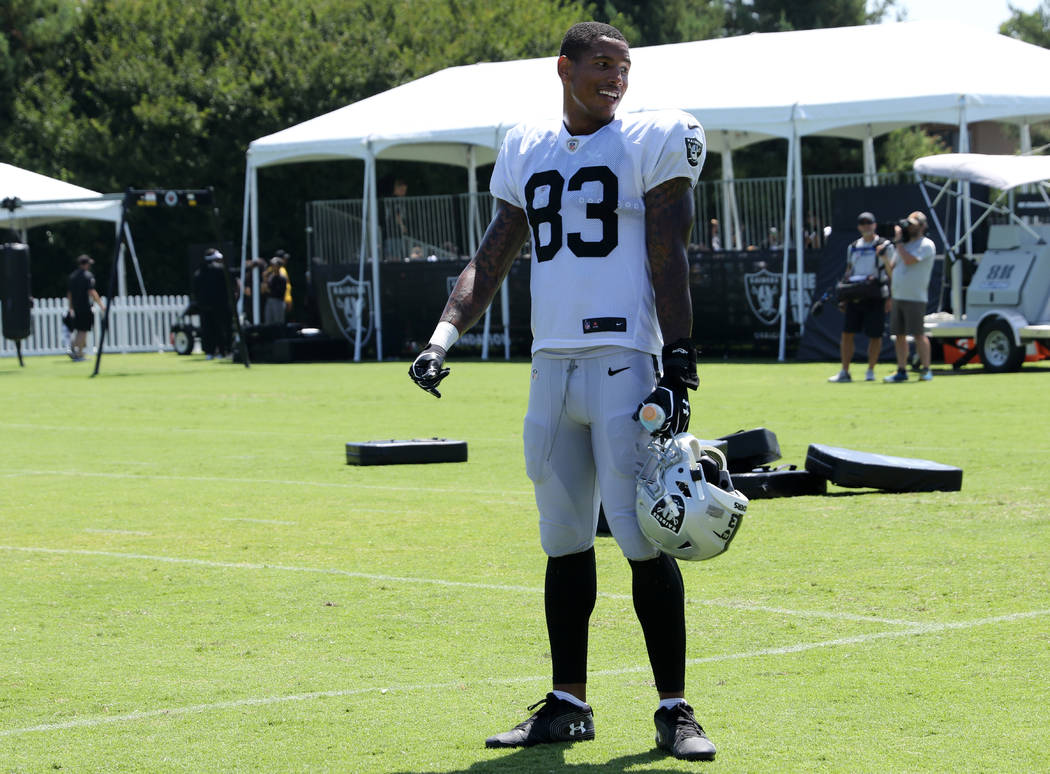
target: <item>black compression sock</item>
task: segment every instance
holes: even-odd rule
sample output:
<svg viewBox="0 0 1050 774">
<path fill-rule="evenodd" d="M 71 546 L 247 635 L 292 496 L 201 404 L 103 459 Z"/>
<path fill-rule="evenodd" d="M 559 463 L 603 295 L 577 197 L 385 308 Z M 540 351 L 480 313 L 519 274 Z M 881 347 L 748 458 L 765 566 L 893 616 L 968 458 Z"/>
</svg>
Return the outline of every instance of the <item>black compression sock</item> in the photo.
<svg viewBox="0 0 1050 774">
<path fill-rule="evenodd" d="M 635 610 L 641 624 L 658 691 L 672 693 L 684 690 L 685 678 L 685 654 L 686 640 L 684 606 L 684 588 L 681 573 L 675 560 L 666 554 L 660 554 L 657 558 L 645 561 L 630 561 L 633 578 L 632 587 Z"/>
<path fill-rule="evenodd" d="M 596 571 L 594 548 L 566 556 L 548 558 L 545 582 L 545 611 L 552 658 L 554 684 L 586 683 L 588 634 L 589 618 L 594 608 L 596 597 Z"/>
</svg>

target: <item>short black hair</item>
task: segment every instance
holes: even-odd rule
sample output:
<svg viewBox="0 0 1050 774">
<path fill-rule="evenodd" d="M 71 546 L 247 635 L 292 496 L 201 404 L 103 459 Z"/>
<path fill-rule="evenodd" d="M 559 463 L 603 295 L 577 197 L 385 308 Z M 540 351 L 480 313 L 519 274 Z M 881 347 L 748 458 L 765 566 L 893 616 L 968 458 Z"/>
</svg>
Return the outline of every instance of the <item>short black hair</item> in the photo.
<svg viewBox="0 0 1050 774">
<path fill-rule="evenodd" d="M 578 23 L 570 27 L 563 38 L 559 54 L 565 56 L 574 61 L 578 61 L 579 56 L 589 50 L 598 38 L 604 37 L 628 43 L 626 39 L 618 29 L 608 24 L 592 21 Z"/>
</svg>

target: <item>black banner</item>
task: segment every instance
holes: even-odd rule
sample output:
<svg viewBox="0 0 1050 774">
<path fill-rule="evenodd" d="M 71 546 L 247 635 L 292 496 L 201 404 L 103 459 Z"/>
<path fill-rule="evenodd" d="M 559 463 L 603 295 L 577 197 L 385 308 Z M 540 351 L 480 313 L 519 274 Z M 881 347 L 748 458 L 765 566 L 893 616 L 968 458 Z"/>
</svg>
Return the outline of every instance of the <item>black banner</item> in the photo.
<svg viewBox="0 0 1050 774">
<path fill-rule="evenodd" d="M 778 354 L 781 325 L 780 300 L 783 283 L 783 254 L 779 251 L 760 250 L 754 251 L 697 252 L 690 258 L 690 286 L 693 303 L 693 339 L 706 355 L 768 356 Z M 820 252 L 804 252 L 801 290 L 799 286 L 794 250 L 788 253 L 787 351 L 792 354 L 798 342 L 799 324 L 796 307 L 800 293 L 803 311 L 806 315 L 812 303 Z"/>
<path fill-rule="evenodd" d="M 697 252 L 690 256 L 690 285 L 694 316 L 694 341 L 707 354 L 723 356 L 732 353 L 743 356 L 776 354 L 779 344 L 782 253 L 769 251 Z M 380 270 L 384 358 L 411 358 L 426 344 L 466 261 L 382 264 Z M 359 268 L 354 265 L 315 265 L 311 277 L 322 329 L 332 337 L 345 337 L 352 345 L 360 319 L 362 344 L 368 357 L 375 357 L 375 333 L 371 316 L 374 305 L 370 265 L 359 284 Z M 510 352 L 513 357 L 529 357 L 531 345 L 530 263 L 519 259 L 508 274 Z M 793 253 L 789 253 L 788 348 L 792 353 L 799 337 L 795 303 L 799 292 Z M 804 311 L 812 304 L 820 253 L 805 254 L 801 294 Z M 498 293 L 491 310 L 490 357 L 502 357 L 504 346 L 501 299 Z M 457 341 L 456 351 L 468 357 L 482 354 L 483 319 Z"/>
</svg>

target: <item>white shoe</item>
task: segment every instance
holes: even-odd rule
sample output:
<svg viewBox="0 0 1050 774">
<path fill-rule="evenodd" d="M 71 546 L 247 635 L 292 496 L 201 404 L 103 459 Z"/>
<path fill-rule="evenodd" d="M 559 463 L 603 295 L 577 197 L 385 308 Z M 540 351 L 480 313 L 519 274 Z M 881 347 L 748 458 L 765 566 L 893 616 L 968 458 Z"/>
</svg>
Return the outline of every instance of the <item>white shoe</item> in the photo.
<svg viewBox="0 0 1050 774">
<path fill-rule="evenodd" d="M 828 377 L 828 381 L 832 383 L 845 383 L 853 381 L 850 374 L 846 371 L 841 371 L 833 377 Z"/>
<path fill-rule="evenodd" d="M 875 381 L 876 379 L 875 375 L 874 370 L 869 368 L 866 372 L 865 381 Z"/>
</svg>

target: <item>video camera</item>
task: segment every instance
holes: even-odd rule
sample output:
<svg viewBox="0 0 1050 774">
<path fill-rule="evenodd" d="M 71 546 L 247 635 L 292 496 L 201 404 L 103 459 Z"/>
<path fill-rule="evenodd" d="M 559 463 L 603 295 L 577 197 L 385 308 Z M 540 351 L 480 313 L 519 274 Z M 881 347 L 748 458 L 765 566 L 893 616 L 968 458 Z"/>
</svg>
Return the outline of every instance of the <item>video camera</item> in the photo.
<svg viewBox="0 0 1050 774">
<path fill-rule="evenodd" d="M 903 241 L 909 241 L 910 231 L 914 224 L 905 217 L 896 221 L 877 224 L 876 231 L 876 235 L 891 241 L 895 239 L 897 226 L 901 229 Z"/>
</svg>

